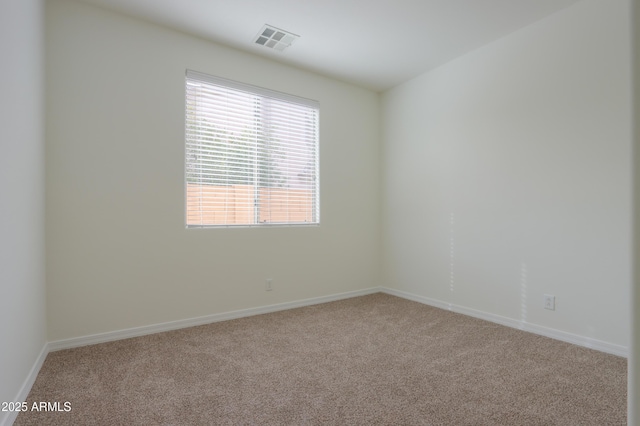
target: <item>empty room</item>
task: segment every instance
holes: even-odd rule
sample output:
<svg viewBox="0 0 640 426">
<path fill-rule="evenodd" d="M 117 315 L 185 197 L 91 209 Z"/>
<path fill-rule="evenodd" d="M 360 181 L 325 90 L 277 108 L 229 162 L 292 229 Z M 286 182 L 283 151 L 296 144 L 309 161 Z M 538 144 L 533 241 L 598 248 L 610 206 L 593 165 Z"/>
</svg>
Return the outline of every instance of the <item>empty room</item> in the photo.
<svg viewBox="0 0 640 426">
<path fill-rule="evenodd" d="M 137 424 L 233 424 L 638 425 L 637 318 L 634 238 L 637 138 L 638 8 L 633 0 L 267 0 L 7 0 L 0 3 L 0 404 L 0 425 Z"/>
</svg>

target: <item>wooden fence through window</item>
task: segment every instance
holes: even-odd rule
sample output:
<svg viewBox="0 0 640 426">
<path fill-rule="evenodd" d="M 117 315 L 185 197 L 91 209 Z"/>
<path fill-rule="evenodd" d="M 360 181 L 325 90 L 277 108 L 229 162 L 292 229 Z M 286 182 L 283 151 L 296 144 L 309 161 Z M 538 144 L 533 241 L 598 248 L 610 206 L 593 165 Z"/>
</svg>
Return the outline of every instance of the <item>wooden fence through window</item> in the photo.
<svg viewBox="0 0 640 426">
<path fill-rule="evenodd" d="M 313 192 L 305 189 L 273 188 L 259 187 L 256 195 L 255 186 L 249 185 L 218 185 L 194 184 L 188 183 L 187 188 L 187 225 L 251 225 L 256 223 L 256 208 L 258 209 L 257 220 L 261 223 L 308 223 L 313 221 Z M 258 201 L 256 207 L 255 200 L 256 196 Z"/>
</svg>

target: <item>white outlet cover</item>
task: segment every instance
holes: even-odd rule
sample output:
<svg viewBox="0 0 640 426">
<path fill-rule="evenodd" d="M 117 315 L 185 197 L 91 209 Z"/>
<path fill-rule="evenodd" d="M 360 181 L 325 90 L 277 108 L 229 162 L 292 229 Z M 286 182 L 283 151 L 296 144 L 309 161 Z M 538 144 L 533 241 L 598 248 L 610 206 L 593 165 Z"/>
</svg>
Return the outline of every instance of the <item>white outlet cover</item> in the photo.
<svg viewBox="0 0 640 426">
<path fill-rule="evenodd" d="M 544 296 L 544 308 L 548 310 L 555 310 L 555 296 L 546 294 Z"/>
</svg>

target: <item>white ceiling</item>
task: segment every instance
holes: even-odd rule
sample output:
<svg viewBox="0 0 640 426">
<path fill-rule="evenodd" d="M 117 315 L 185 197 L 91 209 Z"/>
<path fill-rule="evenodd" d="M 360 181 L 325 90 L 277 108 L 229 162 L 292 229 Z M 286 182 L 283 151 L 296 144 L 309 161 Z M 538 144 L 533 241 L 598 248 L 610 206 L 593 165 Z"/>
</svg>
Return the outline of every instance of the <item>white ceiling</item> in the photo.
<svg viewBox="0 0 640 426">
<path fill-rule="evenodd" d="M 288 64 L 310 70 L 378 91 L 387 89 L 569 6 L 580 0 L 83 0 L 97 5 L 157 23 Z M 265 23 L 302 36 L 294 44 L 282 53 L 253 43 L 255 37 Z"/>
</svg>

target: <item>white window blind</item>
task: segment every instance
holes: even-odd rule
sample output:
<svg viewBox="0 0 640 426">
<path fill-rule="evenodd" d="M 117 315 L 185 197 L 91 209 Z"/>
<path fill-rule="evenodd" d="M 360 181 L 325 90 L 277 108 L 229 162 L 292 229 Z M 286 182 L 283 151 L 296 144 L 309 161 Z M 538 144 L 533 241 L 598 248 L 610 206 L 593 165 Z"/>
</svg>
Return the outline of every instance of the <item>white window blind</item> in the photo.
<svg viewBox="0 0 640 426">
<path fill-rule="evenodd" d="M 310 225 L 319 223 L 319 107 L 317 102 L 230 81 L 187 70 L 186 79 L 185 132 L 186 227 L 293 225 Z"/>
</svg>

